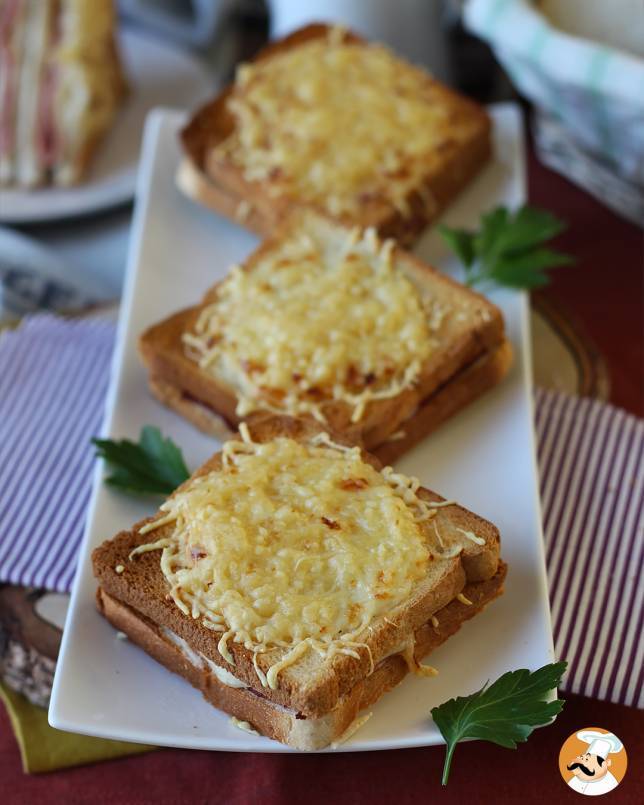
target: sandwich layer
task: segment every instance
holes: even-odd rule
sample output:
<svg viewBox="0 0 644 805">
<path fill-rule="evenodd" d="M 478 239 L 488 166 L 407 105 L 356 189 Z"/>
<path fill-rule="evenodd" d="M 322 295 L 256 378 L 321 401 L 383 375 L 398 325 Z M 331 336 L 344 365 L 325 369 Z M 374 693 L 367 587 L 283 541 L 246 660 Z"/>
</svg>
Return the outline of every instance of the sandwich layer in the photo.
<svg viewBox="0 0 644 805">
<path fill-rule="evenodd" d="M 350 33 L 322 25 L 311 25 L 266 48 L 253 62 L 239 68 L 235 84 L 212 103 L 200 110 L 182 133 L 184 148 L 194 167 L 217 185 L 221 192 L 200 194 L 197 182 L 181 183 L 190 195 L 229 215 L 231 206 L 220 197 L 244 200 L 246 213 L 256 211 L 254 227 L 265 233 L 293 207 L 312 207 L 348 223 L 374 226 L 384 235 L 411 241 L 480 167 L 490 154 L 489 121 L 484 110 L 430 78 L 426 73 L 394 56 L 383 46 L 367 43 Z"/>
<path fill-rule="evenodd" d="M 504 342 L 504 324 L 499 310 L 484 298 L 435 271 L 389 242 L 381 243 L 372 230 L 349 229 L 311 212 L 292 215 L 248 260 L 207 293 L 201 305 L 182 311 L 147 330 L 140 339 L 140 352 L 154 379 L 209 408 L 234 426 L 256 410 L 312 417 L 338 431 L 348 433 L 371 448 L 380 445 L 439 388 L 463 369 Z"/>
<path fill-rule="evenodd" d="M 53 105 L 53 124 L 59 136 L 57 158 L 53 168 L 53 178 L 56 184 L 69 185 L 78 182 L 86 170 L 94 153 L 113 121 L 127 93 L 127 84 L 120 60 L 116 38 L 117 20 L 113 0 L 88 3 L 77 0 L 65 0 L 60 21 L 61 38 L 56 51 L 56 68 L 58 76 Z"/>
<path fill-rule="evenodd" d="M 96 146 L 112 122 L 125 94 L 126 88 L 115 40 L 116 18 L 112 0 L 5 0 L 0 6 L 0 183 L 31 187 L 49 182 L 66 185 L 79 181 Z"/>
<path fill-rule="evenodd" d="M 399 430 L 379 444 L 365 446 L 384 464 L 392 464 L 402 455 L 439 427 L 446 420 L 500 382 L 505 376 L 512 362 L 512 348 L 506 340 L 498 348 L 491 350 L 460 371 L 422 402 L 418 409 L 406 420 Z M 159 377 L 150 376 L 149 387 L 154 396 L 164 405 L 172 409 L 203 432 L 222 441 L 231 437 L 235 428 L 212 408 Z"/>
<path fill-rule="evenodd" d="M 499 537 L 494 525 L 420 487 L 417 481 L 380 467 L 373 457 L 333 441 L 315 424 L 273 416 L 253 422 L 244 441 L 229 443 L 174 494 L 158 515 L 105 543 L 93 553 L 94 571 L 104 591 L 181 637 L 215 663 L 260 691 L 269 700 L 312 717 L 324 714 L 383 658 L 471 582 L 492 578 L 498 566 Z M 265 463 L 265 455 L 278 455 L 282 470 Z M 298 444 L 297 461 L 289 462 L 293 442 Z"/>
<path fill-rule="evenodd" d="M 144 615 L 99 589 L 97 595 L 98 608 L 108 621 L 169 670 L 180 675 L 198 689 L 211 704 L 251 727 L 261 734 L 298 749 L 311 750 L 321 749 L 338 740 L 356 723 L 362 709 L 373 706 L 380 697 L 398 684 L 409 672 L 409 662 L 400 652 L 385 658 L 375 667 L 372 674 L 359 682 L 340 699 L 332 711 L 320 717 L 307 718 L 301 713 L 277 705 L 211 661 L 177 635 L 159 626 Z M 414 634 L 413 661 L 417 663 L 457 631 L 465 621 L 473 617 L 502 592 L 507 567 L 501 562 L 495 575 L 487 581 L 468 584 L 462 592 L 470 604 L 455 599 L 437 612 L 433 620 L 420 627 Z"/>
</svg>

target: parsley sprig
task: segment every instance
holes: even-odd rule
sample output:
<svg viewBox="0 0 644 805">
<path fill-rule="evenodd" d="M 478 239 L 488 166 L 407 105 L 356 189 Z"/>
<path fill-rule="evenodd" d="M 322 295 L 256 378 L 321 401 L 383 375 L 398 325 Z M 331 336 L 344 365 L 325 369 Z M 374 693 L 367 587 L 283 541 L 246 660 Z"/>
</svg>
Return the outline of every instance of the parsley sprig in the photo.
<svg viewBox="0 0 644 805">
<path fill-rule="evenodd" d="M 480 229 L 475 232 L 463 229 L 440 226 L 438 230 L 444 239 L 461 261 L 465 269 L 465 283 L 470 286 L 495 284 L 521 289 L 530 289 L 543 286 L 549 282 L 548 269 L 569 264 L 574 261 L 570 255 L 548 248 L 544 244 L 567 228 L 565 223 L 545 210 L 525 205 L 512 214 L 506 207 L 497 207 L 482 216 Z"/>
<path fill-rule="evenodd" d="M 536 726 L 547 724 L 562 710 L 564 704 L 562 700 L 547 701 L 548 696 L 559 684 L 567 666 L 565 661 L 544 666 L 533 672 L 523 669 L 505 673 L 491 685 L 486 685 L 479 691 L 469 696 L 451 699 L 431 711 L 432 716 L 447 744 L 447 751 L 441 783 L 446 786 L 456 743 L 469 737 L 492 742 L 506 748 L 516 748 L 517 742 L 525 742 Z"/>
<path fill-rule="evenodd" d="M 140 494 L 168 495 L 190 476 L 180 449 L 169 437 L 164 439 L 158 427 L 146 426 L 142 428 L 138 443 L 126 439 L 118 441 L 99 439 L 91 439 L 97 450 L 97 456 L 104 458 L 110 471 L 106 479 L 107 483 L 124 491 Z"/>
</svg>

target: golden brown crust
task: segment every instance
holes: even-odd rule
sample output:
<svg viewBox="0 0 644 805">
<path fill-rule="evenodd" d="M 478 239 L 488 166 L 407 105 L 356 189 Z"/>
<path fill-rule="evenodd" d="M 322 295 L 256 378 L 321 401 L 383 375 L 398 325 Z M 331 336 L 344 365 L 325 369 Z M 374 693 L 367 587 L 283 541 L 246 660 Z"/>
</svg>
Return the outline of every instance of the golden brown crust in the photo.
<svg viewBox="0 0 644 805">
<path fill-rule="evenodd" d="M 512 349 L 509 342 L 505 341 L 496 348 L 486 353 L 456 374 L 424 400 L 416 411 L 401 426 L 398 432 L 393 434 L 395 438 L 384 439 L 381 443 L 370 448 L 384 465 L 393 464 L 405 453 L 438 428 L 441 424 L 484 393 L 495 386 L 505 377 L 512 363 Z M 205 403 L 184 392 L 177 386 L 152 374 L 149 379 L 150 390 L 159 402 L 175 411 L 203 432 L 222 441 L 232 437 L 235 428 Z"/>
<path fill-rule="evenodd" d="M 410 212 L 404 215 L 385 199 L 373 199 L 362 204 L 360 216 L 340 217 L 342 223 L 375 226 L 383 236 L 391 237 L 406 245 L 412 245 L 421 233 L 486 163 L 491 153 L 491 125 L 488 115 L 482 107 L 437 83 L 436 92 L 452 107 L 456 125 L 459 117 L 476 122 L 474 136 L 464 143 L 447 143 L 443 152 L 427 168 L 427 173 L 421 185 L 413 190 L 405 200 Z M 180 188 L 194 200 L 238 222 L 234 211 L 241 200 L 248 202 L 253 209 L 253 218 L 247 221 L 248 227 L 261 234 L 267 234 L 294 208 L 315 206 L 284 197 L 276 198 L 269 195 L 264 184 L 245 180 L 240 170 L 212 157 L 212 150 L 233 131 L 234 121 L 227 108 L 227 101 L 233 89 L 229 86 L 215 100 L 198 110 L 181 133 L 184 151 L 193 168 L 193 181 L 180 182 Z M 309 41 L 327 36 L 330 29 L 327 25 L 313 23 L 270 45 L 259 53 L 255 60 L 266 59 Z M 365 41 L 351 32 L 345 32 L 345 40 L 358 43 Z M 207 192 L 208 181 L 216 186 L 216 192 Z"/>
<path fill-rule="evenodd" d="M 426 579 L 418 585 L 409 600 L 389 613 L 396 626 L 381 619 L 374 623 L 365 641 L 370 648 L 360 651 L 360 660 L 340 654 L 325 662 L 309 655 L 280 673 L 278 689 L 264 689 L 265 696 L 278 704 L 296 709 L 309 716 L 318 716 L 334 708 L 338 701 L 357 681 L 368 673 L 372 659 L 376 662 L 457 595 L 468 581 L 481 581 L 493 576 L 498 566 L 500 539 L 496 526 L 457 505 L 438 508 L 434 523 L 447 542 L 460 541 L 459 530 L 472 531 L 486 540 L 483 547 L 467 540 L 460 555 L 450 559 L 430 563 Z M 150 537 L 139 533 L 140 526 L 154 518 L 148 518 L 95 549 L 92 555 L 94 573 L 103 589 L 109 594 L 134 608 L 158 624 L 167 626 L 214 662 L 228 668 L 217 647 L 219 635 L 181 612 L 168 595 L 167 584 L 161 571 L 158 552 L 144 553 L 131 562 L 128 557 L 133 548 L 150 541 Z M 307 440 L 321 429 L 319 424 L 285 417 L 261 415 L 248 423 L 253 439 L 262 443 L 282 434 L 298 440 Z M 254 687 L 257 683 L 252 652 L 231 641 L 229 647 L 235 661 L 235 674 Z M 260 668 L 265 671 L 282 656 L 278 649 L 259 657 Z M 221 463 L 220 454 L 216 454 L 197 471 L 193 478 L 218 468 Z M 172 525 L 158 528 L 154 536 L 158 540 L 172 531 Z M 428 490 L 421 490 L 420 494 L 430 500 L 441 501 L 441 496 Z M 379 467 L 378 459 L 363 453 L 365 460 Z M 339 434 L 332 434 L 337 441 L 347 443 L 346 438 Z M 118 565 L 123 565 L 125 572 L 116 573 Z"/>
<path fill-rule="evenodd" d="M 497 385 L 506 375 L 512 363 L 513 351 L 509 341 L 503 341 L 500 345 L 486 353 L 459 372 L 428 397 L 411 417 L 401 426 L 400 433 L 402 438 L 384 441 L 372 449 L 375 454 L 383 464 L 393 464 L 405 453 L 438 428 L 442 423 L 490 389 Z"/>
<path fill-rule="evenodd" d="M 99 588 L 97 592 L 97 607 L 108 621 L 169 670 L 180 675 L 201 692 L 207 701 L 230 715 L 247 722 L 260 733 L 298 749 L 311 750 L 323 748 L 341 736 L 357 717 L 361 709 L 372 706 L 380 697 L 398 684 L 408 673 L 407 663 L 397 654 L 380 662 L 371 675 L 359 681 L 339 701 L 332 711 L 317 718 L 305 719 L 301 714 L 279 708 L 264 697 L 248 689 L 232 688 L 222 683 L 211 673 L 192 664 L 174 644 L 164 638 L 153 621 Z M 418 662 L 456 632 L 465 621 L 473 617 L 502 592 L 507 567 L 501 563 L 495 575 L 487 581 L 468 584 L 463 591 L 471 606 L 454 599 L 436 614 L 437 625 L 427 622 L 416 631 L 414 655 Z"/>
<path fill-rule="evenodd" d="M 233 436 L 235 429 L 221 416 L 209 407 L 183 392 L 177 387 L 168 383 L 163 379 L 151 374 L 149 378 L 149 388 L 155 398 L 167 407 L 172 409 L 203 432 L 223 442 Z"/>
<path fill-rule="evenodd" d="M 180 191 L 186 196 L 197 203 L 221 214 L 254 233 L 261 236 L 267 236 L 271 233 L 267 220 L 259 214 L 257 208 L 231 192 L 222 188 L 203 173 L 197 170 L 191 160 L 184 158 L 180 164 L 176 176 L 176 184 Z"/>
</svg>

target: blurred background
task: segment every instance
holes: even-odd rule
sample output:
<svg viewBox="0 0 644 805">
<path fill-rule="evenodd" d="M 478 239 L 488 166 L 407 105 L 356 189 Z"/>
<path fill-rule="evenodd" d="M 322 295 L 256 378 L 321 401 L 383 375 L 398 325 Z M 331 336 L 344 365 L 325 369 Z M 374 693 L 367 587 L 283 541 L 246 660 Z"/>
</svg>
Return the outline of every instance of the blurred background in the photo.
<svg viewBox="0 0 644 805">
<path fill-rule="evenodd" d="M 51 304 L 79 303 L 88 290 L 96 301 L 118 298 L 122 282 L 141 134 L 146 111 L 157 105 L 193 108 L 231 78 L 236 64 L 251 57 L 271 37 L 277 37 L 314 19 L 341 22 L 371 39 L 382 40 L 409 59 L 428 68 L 435 76 L 484 103 L 518 98 L 527 111 L 537 159 L 582 188 L 620 216 L 642 227 L 644 210 L 644 0 L 422 0 L 225 0 L 117 0 L 117 34 L 128 95 L 81 183 L 71 188 L 0 186 L 0 261 L 5 312 L 12 304 L 18 314 L 42 302 L 44 292 Z M 41 288 L 32 275 L 67 280 L 73 288 Z M 86 4 L 90 14 L 105 3 Z M 3 0 L 5 17 L 13 0 Z M 21 265 L 20 277 L 9 269 Z"/>
</svg>

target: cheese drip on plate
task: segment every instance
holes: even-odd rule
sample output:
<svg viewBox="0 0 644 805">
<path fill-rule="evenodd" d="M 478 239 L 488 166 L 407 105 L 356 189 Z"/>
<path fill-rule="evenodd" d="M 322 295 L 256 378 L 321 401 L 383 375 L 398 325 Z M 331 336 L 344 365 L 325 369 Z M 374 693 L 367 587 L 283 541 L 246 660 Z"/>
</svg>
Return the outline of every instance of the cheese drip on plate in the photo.
<svg viewBox="0 0 644 805">
<path fill-rule="evenodd" d="M 415 383 L 436 342 L 426 304 L 415 286 L 393 262 L 393 242 L 379 243 L 374 230 L 354 231 L 344 237 L 327 237 L 327 224 L 295 230 L 246 269 L 236 267 L 214 292 L 214 299 L 204 307 L 192 331 L 182 336 L 187 353 L 204 371 L 232 385 L 238 397 L 237 413 L 241 418 L 258 409 L 294 415 L 310 414 L 325 424 L 324 403 L 336 400 L 349 404 L 352 422 L 361 420 L 369 401 L 394 397 Z"/>
<path fill-rule="evenodd" d="M 416 496 L 418 481 L 390 471 L 381 473 L 362 460 L 360 450 L 336 445 L 323 433 L 305 445 L 283 436 L 266 443 L 253 443 L 246 427 L 242 426 L 243 441 L 229 441 L 223 447 L 221 468 L 196 478 L 162 505 L 159 518 L 140 529 L 141 534 L 172 524 L 170 535 L 134 549 L 130 558 L 145 552 L 162 549 L 161 566 L 173 600 L 182 611 L 219 633 L 219 652 L 234 667 L 231 643 L 240 643 L 253 653 L 254 665 L 261 683 L 276 689 L 280 672 L 311 650 L 324 657 L 342 653 L 359 659 L 361 646 L 370 654 L 363 636 L 372 620 L 408 599 L 415 585 L 426 575 L 433 551 L 428 523 L 436 509 Z M 258 664 L 258 656 L 274 649 L 282 649 L 265 674 Z"/>
</svg>

